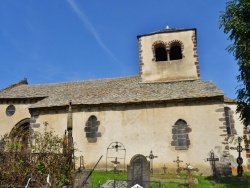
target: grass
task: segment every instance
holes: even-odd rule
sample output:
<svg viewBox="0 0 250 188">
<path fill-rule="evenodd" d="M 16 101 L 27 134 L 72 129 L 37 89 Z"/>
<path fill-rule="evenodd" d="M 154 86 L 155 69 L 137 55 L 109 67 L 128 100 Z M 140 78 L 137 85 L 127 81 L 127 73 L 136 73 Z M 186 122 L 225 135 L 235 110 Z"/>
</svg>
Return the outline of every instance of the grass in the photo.
<svg viewBox="0 0 250 188">
<path fill-rule="evenodd" d="M 235 176 L 229 177 L 225 177 L 221 178 L 217 181 L 214 181 L 212 177 L 208 176 L 203 176 L 196 175 L 192 176 L 198 180 L 198 184 L 193 185 L 193 188 L 246 188 L 250 187 L 250 173 L 244 173 L 243 177 L 239 178 Z M 127 173 L 125 172 L 114 173 L 113 171 L 94 171 L 91 177 L 91 188 L 96 188 L 100 185 L 104 184 L 107 180 L 115 180 L 113 179 L 122 180 L 126 180 L 127 178 Z M 164 188 L 185 188 L 189 186 L 185 183 L 169 182 L 164 182 L 164 180 L 168 179 L 175 179 L 179 178 L 174 174 L 161 175 L 163 174 L 155 175 L 156 174 L 152 175 L 151 180 L 157 181 L 161 181 Z M 181 174 L 179 179 L 184 179 L 186 178 L 186 174 Z"/>
<path fill-rule="evenodd" d="M 122 180 L 126 180 L 127 178 L 127 173 L 125 172 L 114 173 L 114 171 L 95 171 L 92 173 L 91 180 L 91 188 L 95 188 L 99 186 L 100 185 L 104 184 L 107 180 L 115 180 L 113 179 Z"/>
</svg>

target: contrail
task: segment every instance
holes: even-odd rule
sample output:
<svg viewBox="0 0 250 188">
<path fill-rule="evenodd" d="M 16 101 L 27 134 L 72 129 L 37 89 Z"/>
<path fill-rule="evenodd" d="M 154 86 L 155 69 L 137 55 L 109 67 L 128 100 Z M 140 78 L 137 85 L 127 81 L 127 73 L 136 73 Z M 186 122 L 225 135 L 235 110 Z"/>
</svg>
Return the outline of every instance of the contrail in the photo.
<svg viewBox="0 0 250 188">
<path fill-rule="evenodd" d="M 90 32 L 94 37 L 98 43 L 103 49 L 105 51 L 117 62 L 120 63 L 119 61 L 113 54 L 106 46 L 101 39 L 98 33 L 92 24 L 88 19 L 84 13 L 84 12 L 80 10 L 74 1 L 75 0 L 67 0 L 73 10 L 77 15 L 80 19 L 84 25 Z"/>
</svg>

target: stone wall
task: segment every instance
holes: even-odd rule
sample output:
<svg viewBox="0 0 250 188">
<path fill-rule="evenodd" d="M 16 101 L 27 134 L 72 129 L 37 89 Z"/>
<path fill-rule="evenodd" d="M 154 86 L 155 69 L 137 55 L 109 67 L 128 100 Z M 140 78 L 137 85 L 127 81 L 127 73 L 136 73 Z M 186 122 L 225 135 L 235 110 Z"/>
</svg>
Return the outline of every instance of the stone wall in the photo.
<svg viewBox="0 0 250 188">
<path fill-rule="evenodd" d="M 143 36 L 139 38 L 139 54 L 140 74 L 143 82 L 166 81 L 187 80 L 198 79 L 200 75 L 198 61 L 197 49 L 196 40 L 196 35 L 195 30 L 190 30 L 186 31 L 182 31 L 175 33 L 163 33 L 152 35 L 147 36 Z M 161 61 L 156 62 L 155 59 L 153 46 L 157 41 L 161 41 L 165 45 L 167 49 L 170 48 L 170 44 L 176 41 L 181 44 L 182 55 L 182 59 L 175 60 Z"/>
<path fill-rule="evenodd" d="M 176 169 L 176 164 L 172 162 L 179 156 L 181 160 L 201 169 L 201 173 L 210 173 L 210 164 L 205 162 L 211 150 L 215 150 L 215 155 L 225 162 L 228 162 L 228 157 L 224 155 L 225 142 L 224 129 L 221 128 L 223 124 L 220 120 L 225 112 L 218 110 L 224 107 L 223 103 L 215 102 L 204 102 L 200 103 L 195 101 L 188 103 L 174 103 L 127 105 L 98 106 L 86 107 L 73 107 L 73 135 L 77 150 L 76 156 L 84 156 L 87 167 L 92 167 L 102 154 L 106 156 L 107 148 L 110 143 L 117 141 L 122 143 L 126 149 L 126 164 L 128 164 L 131 157 L 137 154 L 148 156 L 151 150 L 159 157 L 154 160 L 154 168 L 161 170 L 164 164 L 170 169 Z M 42 125 L 44 121 L 48 122 L 48 128 L 59 134 L 63 135 L 66 128 L 67 114 L 62 111 L 57 113 L 52 114 L 49 110 L 48 113 L 41 112 L 36 122 Z M 178 149 L 170 143 L 174 142 L 173 129 L 173 125 L 180 119 L 185 120 L 189 126 L 188 137 L 190 142 L 187 149 Z M 86 137 L 85 126 L 90 116 L 95 116 L 100 123 L 98 126 L 98 136 L 95 142 L 89 142 Z M 106 162 L 104 157 L 98 166 L 105 169 Z M 108 163 L 108 167 L 112 169 L 111 159 Z M 42 126 L 35 131 L 42 131 L 44 126 Z"/>
</svg>

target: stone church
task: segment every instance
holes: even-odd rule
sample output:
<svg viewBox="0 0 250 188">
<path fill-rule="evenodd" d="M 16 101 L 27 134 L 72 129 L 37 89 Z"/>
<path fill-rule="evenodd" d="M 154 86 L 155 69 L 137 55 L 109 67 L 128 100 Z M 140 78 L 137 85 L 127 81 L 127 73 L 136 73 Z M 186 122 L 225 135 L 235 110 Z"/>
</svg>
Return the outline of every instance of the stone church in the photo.
<svg viewBox="0 0 250 188">
<path fill-rule="evenodd" d="M 0 133 L 12 132 L 15 127 L 22 127 L 30 133 L 37 132 L 43 132 L 45 128 L 44 123 L 47 122 L 47 129 L 54 131 L 58 135 L 63 135 L 67 127 L 67 121 L 69 104 L 71 100 L 72 116 L 72 132 L 76 149 L 75 156 L 84 156 L 84 162 L 87 167 L 92 168 L 100 156 L 104 155 L 97 168 L 111 168 L 115 157 L 120 163 L 117 168 L 122 170 L 129 163 L 131 158 L 137 154 L 148 156 L 152 150 L 154 157 L 154 170 L 162 171 L 164 165 L 171 171 L 177 169 L 174 161 L 178 158 L 184 162 L 179 165 L 185 167 L 185 163 L 189 163 L 200 170 L 200 173 L 207 174 L 211 173 L 211 165 L 206 160 L 209 156 L 211 150 L 219 160 L 217 164 L 230 169 L 236 167 L 237 152 L 229 149 L 234 145 L 229 142 L 229 137 L 235 135 L 243 135 L 243 126 L 235 113 L 236 102 L 224 96 L 224 92 L 211 81 L 204 81 L 200 79 L 200 74 L 197 49 L 196 29 L 166 29 L 137 36 L 139 47 L 139 75 L 102 79 L 45 84 L 28 84 L 26 79 L 6 87 L 0 91 Z M 246 153 L 242 152 L 244 168 L 248 165 Z"/>
</svg>

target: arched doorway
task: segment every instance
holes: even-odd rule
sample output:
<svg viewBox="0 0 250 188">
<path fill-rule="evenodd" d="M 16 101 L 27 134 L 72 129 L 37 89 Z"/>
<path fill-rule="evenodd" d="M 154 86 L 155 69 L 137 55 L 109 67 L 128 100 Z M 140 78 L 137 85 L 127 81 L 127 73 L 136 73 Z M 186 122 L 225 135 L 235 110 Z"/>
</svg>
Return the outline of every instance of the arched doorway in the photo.
<svg viewBox="0 0 250 188">
<path fill-rule="evenodd" d="M 21 150 L 22 152 L 26 152 L 28 148 L 29 135 L 30 123 L 30 118 L 25 118 L 17 123 L 13 128 L 10 133 L 10 139 L 13 141 L 19 141 L 17 142 L 21 143 Z"/>
</svg>

